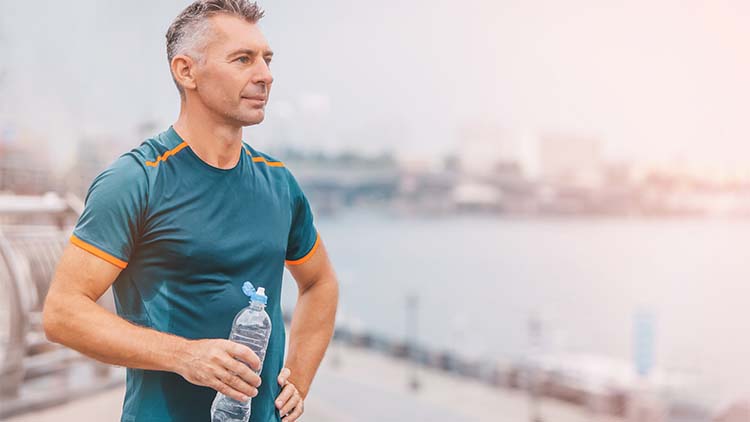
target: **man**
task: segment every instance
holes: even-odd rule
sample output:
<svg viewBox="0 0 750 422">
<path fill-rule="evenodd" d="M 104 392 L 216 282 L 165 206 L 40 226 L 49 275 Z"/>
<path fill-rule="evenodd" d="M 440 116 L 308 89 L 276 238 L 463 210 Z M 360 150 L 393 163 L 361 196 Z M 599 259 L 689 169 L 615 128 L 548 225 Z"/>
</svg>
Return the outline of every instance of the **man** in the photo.
<svg viewBox="0 0 750 422">
<path fill-rule="evenodd" d="M 172 127 L 122 156 L 94 180 L 86 198 L 86 206 L 59 263 L 44 306 L 44 328 L 48 338 L 104 362 L 127 367 L 127 386 L 121 421 L 209 421 L 211 403 L 217 391 L 241 401 L 252 398 L 251 422 L 296 421 L 304 411 L 304 400 L 331 337 L 338 297 L 338 285 L 324 246 L 314 226 L 308 202 L 291 173 L 280 162 L 242 142 L 242 127 L 261 123 L 273 80 L 269 69 L 272 53 L 256 22 L 264 15 L 257 5 L 246 0 L 199 0 L 184 9 L 167 31 L 167 52 L 171 72 L 181 96 L 181 111 Z M 227 340 L 235 314 L 249 302 L 240 289 L 246 279 L 266 291 L 272 330 L 260 377 L 255 372 L 260 366 L 259 358 L 247 347 Z M 298 284 L 299 294 L 291 325 L 288 355 L 284 363 L 285 333 L 280 306 L 281 283 L 285 263 Z M 118 316 L 94 303 L 112 284 Z"/>
</svg>

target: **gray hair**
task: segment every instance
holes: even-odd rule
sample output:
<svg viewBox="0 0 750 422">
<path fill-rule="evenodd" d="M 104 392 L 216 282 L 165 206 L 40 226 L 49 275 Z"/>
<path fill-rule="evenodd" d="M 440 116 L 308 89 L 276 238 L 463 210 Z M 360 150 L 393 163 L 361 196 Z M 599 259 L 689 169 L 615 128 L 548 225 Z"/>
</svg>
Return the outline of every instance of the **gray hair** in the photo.
<svg viewBox="0 0 750 422">
<path fill-rule="evenodd" d="M 182 11 L 171 24 L 166 34 L 166 41 L 167 59 L 171 66 L 172 59 L 181 53 L 197 60 L 203 60 L 202 49 L 205 45 L 205 35 L 211 30 L 209 18 L 218 14 L 226 14 L 239 17 L 251 23 L 255 23 L 264 16 L 264 11 L 254 2 L 247 0 L 196 0 Z M 181 95 L 184 95 L 184 91 L 172 74 L 174 81 Z"/>
</svg>

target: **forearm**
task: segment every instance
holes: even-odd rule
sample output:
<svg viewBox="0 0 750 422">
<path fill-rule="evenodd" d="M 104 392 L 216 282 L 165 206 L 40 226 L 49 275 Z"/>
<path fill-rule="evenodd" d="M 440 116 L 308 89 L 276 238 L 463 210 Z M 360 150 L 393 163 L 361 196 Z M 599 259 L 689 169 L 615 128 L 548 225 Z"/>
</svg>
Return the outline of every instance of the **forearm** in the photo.
<svg viewBox="0 0 750 422">
<path fill-rule="evenodd" d="M 338 285 L 335 275 L 331 273 L 314 284 L 304 292 L 300 292 L 291 323 L 288 355 L 285 366 L 291 370 L 290 381 L 295 385 L 302 396 L 306 397 L 315 374 L 322 360 L 333 334 L 338 297 Z"/>
<path fill-rule="evenodd" d="M 187 340 L 183 338 L 133 324 L 105 309 L 84 295 L 65 295 L 65 297 L 48 298 L 44 311 L 44 327 L 49 340 L 62 344 L 105 363 L 133 368 L 178 372 Z"/>
</svg>

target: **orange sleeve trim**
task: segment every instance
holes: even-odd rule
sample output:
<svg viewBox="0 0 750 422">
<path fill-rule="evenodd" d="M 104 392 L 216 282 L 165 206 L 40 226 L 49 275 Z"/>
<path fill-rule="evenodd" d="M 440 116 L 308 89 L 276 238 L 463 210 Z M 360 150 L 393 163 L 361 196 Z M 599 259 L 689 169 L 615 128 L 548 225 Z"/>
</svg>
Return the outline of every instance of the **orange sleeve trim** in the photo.
<svg viewBox="0 0 750 422">
<path fill-rule="evenodd" d="M 245 151 L 248 156 L 251 156 L 253 162 L 261 162 L 271 167 L 283 167 L 285 166 L 283 162 L 277 161 L 269 161 L 265 158 L 260 156 L 252 156 L 252 155 L 249 150 L 246 149 Z"/>
<path fill-rule="evenodd" d="M 121 260 L 106 252 L 105 252 L 98 248 L 85 242 L 73 235 L 72 235 L 70 239 L 71 243 L 88 252 L 118 267 L 122 269 L 126 268 L 128 264 L 127 262 Z"/>
<path fill-rule="evenodd" d="M 145 164 L 148 166 L 156 167 L 160 162 L 165 161 L 171 156 L 175 154 L 185 148 L 188 144 L 184 141 L 176 147 L 166 152 L 160 156 L 154 161 L 147 161 Z"/>
<path fill-rule="evenodd" d="M 317 233 L 315 242 L 312 248 L 306 255 L 299 259 L 295 260 L 287 260 L 284 262 L 288 265 L 299 265 L 303 264 L 309 260 L 315 253 L 320 243 L 320 235 L 321 234 Z"/>
</svg>

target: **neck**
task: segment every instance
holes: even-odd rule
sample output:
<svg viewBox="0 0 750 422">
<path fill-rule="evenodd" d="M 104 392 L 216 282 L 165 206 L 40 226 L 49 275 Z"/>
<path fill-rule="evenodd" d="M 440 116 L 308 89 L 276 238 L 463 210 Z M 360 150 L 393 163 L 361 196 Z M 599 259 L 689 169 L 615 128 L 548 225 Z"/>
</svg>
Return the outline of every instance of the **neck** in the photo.
<svg viewBox="0 0 750 422">
<path fill-rule="evenodd" d="M 242 151 L 242 126 L 234 125 L 221 118 L 197 101 L 188 102 L 183 99 L 179 116 L 173 127 L 178 134 L 190 147 L 196 155 L 209 165 L 223 169 L 231 169 L 237 165 Z"/>
</svg>

